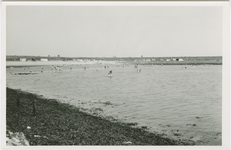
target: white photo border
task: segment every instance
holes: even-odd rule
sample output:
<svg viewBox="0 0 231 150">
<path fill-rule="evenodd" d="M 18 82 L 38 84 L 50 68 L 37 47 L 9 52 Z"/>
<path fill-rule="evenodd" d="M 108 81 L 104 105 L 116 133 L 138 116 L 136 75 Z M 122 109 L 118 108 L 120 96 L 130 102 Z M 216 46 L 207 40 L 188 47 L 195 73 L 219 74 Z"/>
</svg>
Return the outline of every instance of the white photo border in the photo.
<svg viewBox="0 0 231 150">
<path fill-rule="evenodd" d="M 230 104 L 230 51 L 230 37 L 229 35 L 230 31 L 229 24 L 230 26 L 229 18 L 229 1 L 166 1 L 162 2 L 158 1 L 143 1 L 145 2 L 137 1 L 132 2 L 126 1 L 127 2 L 117 1 L 110 1 L 105 2 L 101 1 L 83 1 L 67 2 L 61 1 L 29 2 L 23 1 L 19 2 L 15 1 L 16 2 L 2 2 L 1 5 L 1 148 L 4 149 L 45 149 L 74 149 L 78 148 L 83 149 L 119 149 L 117 148 L 126 149 L 148 149 L 179 150 L 183 149 L 198 150 L 226 150 L 230 149 L 230 110 L 229 112 Z M 31 146 L 27 147 L 15 146 L 6 146 L 6 7 L 9 6 L 97 6 L 135 6 L 221 6 L 223 9 L 223 20 L 222 51 L 222 146 L 131 146 L 119 146 L 121 147 L 113 146 Z"/>
</svg>

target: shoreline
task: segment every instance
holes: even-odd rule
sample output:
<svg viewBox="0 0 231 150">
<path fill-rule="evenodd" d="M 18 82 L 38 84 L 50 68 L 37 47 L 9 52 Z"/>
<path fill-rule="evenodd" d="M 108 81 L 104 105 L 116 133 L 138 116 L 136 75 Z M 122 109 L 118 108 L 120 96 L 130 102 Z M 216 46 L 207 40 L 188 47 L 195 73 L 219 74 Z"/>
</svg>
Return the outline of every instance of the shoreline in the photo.
<svg viewBox="0 0 231 150">
<path fill-rule="evenodd" d="M 174 61 L 176 62 L 170 61 L 171 62 L 165 61 L 156 61 L 154 62 L 150 61 L 144 62 L 146 61 L 136 61 L 138 62 L 130 61 L 89 61 L 85 62 L 69 61 L 49 61 L 45 62 L 37 61 L 36 62 L 28 61 L 24 62 L 20 61 L 6 61 L 6 68 L 10 68 L 12 67 L 16 68 L 21 67 L 33 67 L 58 65 L 67 65 L 65 66 L 72 65 L 138 65 L 168 65 L 172 66 L 179 65 L 191 65 L 195 66 L 202 65 L 222 65 L 222 62 L 206 61 Z"/>
<path fill-rule="evenodd" d="M 47 66 L 51 66 L 64 65 L 68 66 L 69 65 L 102 65 L 107 64 L 118 65 L 122 63 L 124 62 L 112 61 L 103 61 L 99 62 L 95 61 L 82 62 L 72 61 L 49 61 L 45 62 L 39 61 L 32 62 L 34 61 L 24 61 L 26 62 L 18 61 L 6 61 L 6 68 L 15 67 L 30 67 Z"/>
<path fill-rule="evenodd" d="M 195 141 L 185 140 L 176 140 L 166 137 L 162 134 L 149 132 L 145 129 L 134 127 L 134 123 L 113 122 L 97 116 L 93 116 L 80 111 L 77 107 L 64 103 L 59 102 L 54 99 L 50 99 L 42 98 L 34 94 L 13 89 L 6 87 L 7 95 L 6 120 L 7 130 L 14 132 L 21 132 L 24 134 L 30 145 L 196 145 Z M 17 106 L 17 94 L 19 98 L 19 106 Z M 33 114 L 33 99 L 34 101 L 35 110 Z"/>
</svg>

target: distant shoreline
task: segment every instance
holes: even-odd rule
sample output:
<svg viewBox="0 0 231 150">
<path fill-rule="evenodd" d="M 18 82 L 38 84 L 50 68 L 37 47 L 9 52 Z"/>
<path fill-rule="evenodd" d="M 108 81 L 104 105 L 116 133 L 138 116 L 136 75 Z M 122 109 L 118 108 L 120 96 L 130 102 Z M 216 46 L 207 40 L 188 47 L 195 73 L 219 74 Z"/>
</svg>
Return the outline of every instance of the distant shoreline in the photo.
<svg viewBox="0 0 231 150">
<path fill-rule="evenodd" d="M 22 61 L 41 62 L 39 61 L 53 62 L 62 61 L 67 63 L 70 62 L 77 62 L 81 63 L 86 62 L 93 62 L 93 61 L 97 62 L 104 61 L 111 62 L 115 61 L 133 63 L 173 63 L 171 64 L 180 63 L 206 63 L 221 64 L 222 62 L 222 56 L 188 56 L 168 57 L 64 57 L 56 56 L 58 57 L 52 56 L 25 56 L 7 55 L 6 57 L 6 61 Z"/>
<path fill-rule="evenodd" d="M 98 62 L 94 61 L 90 62 L 83 62 L 67 61 L 49 61 L 45 62 L 37 61 L 34 62 L 30 61 L 24 61 L 26 62 L 20 61 L 7 61 L 6 64 L 6 68 L 13 67 L 30 67 L 43 66 L 47 66 L 64 65 L 94 65 L 111 64 L 119 64 L 122 62 L 118 62 L 112 61 L 114 62 L 108 62 L 104 61 Z"/>
<path fill-rule="evenodd" d="M 130 61 L 103 61 L 99 62 L 95 61 L 82 62 L 68 61 L 55 61 L 42 62 L 40 61 L 32 62 L 24 61 L 26 62 L 16 61 L 7 61 L 6 64 L 6 68 L 13 67 L 31 67 L 40 66 L 65 65 L 102 65 L 106 64 L 117 65 L 124 65 L 122 64 L 134 65 L 138 64 L 139 65 L 222 65 L 222 62 L 217 62 L 210 60 L 206 61 L 177 61 L 173 62 L 163 61 L 155 61 L 157 62 L 151 61 L 136 61 L 138 62 Z"/>
</svg>

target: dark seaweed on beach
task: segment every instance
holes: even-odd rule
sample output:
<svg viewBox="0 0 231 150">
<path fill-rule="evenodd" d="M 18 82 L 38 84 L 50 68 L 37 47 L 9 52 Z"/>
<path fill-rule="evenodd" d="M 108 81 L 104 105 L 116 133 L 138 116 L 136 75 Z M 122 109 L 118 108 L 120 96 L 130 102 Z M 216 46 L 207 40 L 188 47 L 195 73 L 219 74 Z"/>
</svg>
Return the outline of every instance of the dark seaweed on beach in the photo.
<svg viewBox="0 0 231 150">
<path fill-rule="evenodd" d="M 68 104 L 62 103 L 52 99 L 46 99 L 33 94 L 7 88 L 6 109 L 6 120 L 7 130 L 14 132 L 23 132 L 30 145 L 194 145 L 195 143 L 191 141 L 175 140 L 161 136 L 160 134 L 153 133 L 146 131 L 146 127 L 140 128 L 132 128 L 133 123 L 129 124 L 117 122 L 112 122 L 108 120 L 81 112 L 78 108 Z M 20 102 L 20 107 L 17 106 L 17 96 Z M 33 113 L 35 106 L 36 112 L 34 115 Z"/>
</svg>

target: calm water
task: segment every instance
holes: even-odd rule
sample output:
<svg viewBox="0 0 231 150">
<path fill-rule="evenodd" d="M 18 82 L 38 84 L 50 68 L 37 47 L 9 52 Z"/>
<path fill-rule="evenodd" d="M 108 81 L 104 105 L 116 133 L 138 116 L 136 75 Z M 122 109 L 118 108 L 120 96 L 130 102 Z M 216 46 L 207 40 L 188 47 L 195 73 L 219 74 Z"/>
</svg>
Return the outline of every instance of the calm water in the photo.
<svg viewBox="0 0 231 150">
<path fill-rule="evenodd" d="M 143 72 L 137 73 L 134 66 L 122 67 L 112 66 L 108 69 L 104 69 L 103 66 L 89 65 L 89 69 L 84 70 L 80 65 L 64 66 L 62 72 L 52 72 L 50 67 L 7 68 L 7 86 L 16 89 L 20 89 L 26 91 L 33 92 L 48 98 L 55 98 L 67 103 L 75 105 L 90 113 L 95 112 L 104 116 L 110 116 L 124 122 L 136 122 L 140 126 L 147 126 L 150 131 L 156 131 L 164 133 L 173 138 L 181 138 L 190 139 L 196 141 L 203 141 L 202 144 L 221 144 L 222 88 L 222 66 L 194 66 L 196 67 L 187 66 L 187 69 L 181 68 L 184 66 L 140 66 Z M 36 75 L 12 75 L 9 73 L 20 72 L 28 72 L 35 71 L 40 73 Z M 107 77 L 108 70 L 113 70 L 113 77 Z M 43 73 L 39 72 L 43 69 Z M 179 133 L 177 137 L 175 133 Z"/>
</svg>

